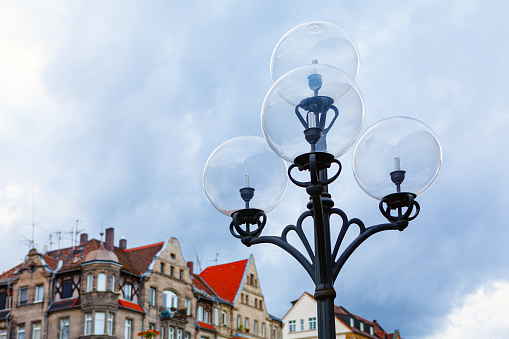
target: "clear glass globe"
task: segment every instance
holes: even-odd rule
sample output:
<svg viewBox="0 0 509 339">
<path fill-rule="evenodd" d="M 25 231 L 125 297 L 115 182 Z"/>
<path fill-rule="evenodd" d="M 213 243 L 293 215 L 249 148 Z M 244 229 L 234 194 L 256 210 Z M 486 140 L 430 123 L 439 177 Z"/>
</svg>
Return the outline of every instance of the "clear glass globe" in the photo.
<svg viewBox="0 0 509 339">
<path fill-rule="evenodd" d="M 407 117 L 392 117 L 380 121 L 369 128 L 360 138 L 353 153 L 353 171 L 358 184 L 368 195 L 379 200 L 388 195 L 397 192 L 397 188 L 391 179 L 391 172 L 399 170 L 405 172 L 404 180 L 400 186 L 401 192 L 413 193 L 418 196 L 426 191 L 436 179 L 441 166 L 442 153 L 440 144 L 432 130 L 419 120 Z"/>
<path fill-rule="evenodd" d="M 315 61 L 319 64 L 325 64 L 333 66 L 342 70 L 355 80 L 358 74 L 359 68 L 359 55 L 357 47 L 354 41 L 346 31 L 339 27 L 330 23 L 322 21 L 314 21 L 299 25 L 286 33 L 276 46 L 273 52 L 270 65 L 271 75 L 274 82 L 289 71 L 299 66 L 311 64 Z"/>
<path fill-rule="evenodd" d="M 270 147 L 281 157 L 291 163 L 298 156 L 311 151 L 311 146 L 306 140 L 304 134 L 306 127 L 296 113 L 296 108 L 303 100 L 317 95 L 331 98 L 339 114 L 334 121 L 336 114 L 332 108 L 326 113 L 325 128 L 331 127 L 326 131 L 322 131 L 321 139 L 317 144 L 316 151 L 331 153 L 336 157 L 343 155 L 354 143 L 361 130 L 364 117 L 364 103 L 359 89 L 354 81 L 344 72 L 334 67 L 326 65 L 313 64 L 296 68 L 287 73 L 274 83 L 266 96 L 262 106 L 261 119 L 263 133 Z M 303 109 L 298 108 L 301 118 L 305 120 L 307 112 Z"/>
<path fill-rule="evenodd" d="M 249 202 L 249 208 L 254 208 L 269 212 L 280 202 L 287 188 L 287 168 L 285 162 L 275 155 L 263 138 L 252 136 L 242 136 L 227 141 L 214 150 L 207 161 L 203 173 L 204 189 L 207 197 L 215 208 L 225 215 L 229 216 L 237 210 L 246 208 L 246 203 L 241 197 L 239 190 L 245 187 L 251 187 L 255 189 L 253 198 Z"/>
</svg>

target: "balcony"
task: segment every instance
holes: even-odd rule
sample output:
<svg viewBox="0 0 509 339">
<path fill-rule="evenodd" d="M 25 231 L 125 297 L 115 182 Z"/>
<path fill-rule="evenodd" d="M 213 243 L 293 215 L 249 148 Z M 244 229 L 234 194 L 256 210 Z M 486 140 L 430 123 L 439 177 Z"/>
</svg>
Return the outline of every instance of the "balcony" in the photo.
<svg viewBox="0 0 509 339">
<path fill-rule="evenodd" d="M 172 320 L 182 324 L 186 324 L 188 322 L 187 320 L 188 316 L 186 312 L 186 309 L 178 309 L 173 307 L 166 309 L 162 309 L 161 314 L 161 320 L 168 320 L 172 321 Z"/>
</svg>

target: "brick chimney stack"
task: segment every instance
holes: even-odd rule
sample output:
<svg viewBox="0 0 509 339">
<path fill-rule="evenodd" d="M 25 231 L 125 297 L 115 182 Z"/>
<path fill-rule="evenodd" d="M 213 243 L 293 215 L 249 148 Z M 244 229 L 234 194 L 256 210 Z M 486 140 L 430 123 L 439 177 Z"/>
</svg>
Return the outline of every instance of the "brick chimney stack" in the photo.
<svg viewBox="0 0 509 339">
<path fill-rule="evenodd" d="M 88 234 L 86 233 L 82 233 L 80 236 L 80 245 L 84 245 L 83 244 L 88 241 Z"/>
<path fill-rule="evenodd" d="M 119 240 L 119 248 L 123 250 L 127 249 L 127 240 L 124 238 L 123 238 Z"/>
<path fill-rule="evenodd" d="M 194 263 L 192 261 L 188 261 L 187 264 L 187 268 L 188 266 L 191 276 L 193 273 Z"/>
<path fill-rule="evenodd" d="M 112 227 L 105 229 L 105 243 L 104 245 L 107 250 L 112 251 L 113 251 L 114 247 L 114 228 Z"/>
</svg>

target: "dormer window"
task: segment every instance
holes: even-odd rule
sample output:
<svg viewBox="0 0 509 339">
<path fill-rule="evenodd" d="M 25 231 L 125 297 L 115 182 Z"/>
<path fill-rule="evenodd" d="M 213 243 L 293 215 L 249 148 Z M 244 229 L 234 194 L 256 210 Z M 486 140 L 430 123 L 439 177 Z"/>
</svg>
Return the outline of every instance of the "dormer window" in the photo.
<svg viewBox="0 0 509 339">
<path fill-rule="evenodd" d="M 132 285 L 130 283 L 126 283 L 124 286 L 124 299 L 130 301 L 132 300 Z"/>
<path fill-rule="evenodd" d="M 350 318 L 350 327 L 354 327 L 355 326 L 355 322 L 353 318 Z"/>
<path fill-rule="evenodd" d="M 364 331 L 364 323 L 362 322 L 360 322 L 360 330 L 363 331 Z"/>
</svg>

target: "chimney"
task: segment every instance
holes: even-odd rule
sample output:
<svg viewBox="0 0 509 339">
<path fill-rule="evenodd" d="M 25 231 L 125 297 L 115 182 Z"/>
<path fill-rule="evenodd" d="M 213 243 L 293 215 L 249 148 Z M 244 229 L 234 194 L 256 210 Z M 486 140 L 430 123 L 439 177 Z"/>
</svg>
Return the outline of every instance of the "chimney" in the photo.
<svg viewBox="0 0 509 339">
<path fill-rule="evenodd" d="M 113 251 L 114 247 L 114 229 L 115 228 L 111 227 L 105 230 L 105 243 L 104 245 L 107 250 L 112 251 Z"/>
<path fill-rule="evenodd" d="M 123 238 L 119 240 L 119 247 L 120 249 L 125 250 L 127 247 L 127 240 Z"/>
<path fill-rule="evenodd" d="M 187 264 L 187 268 L 188 266 L 191 275 L 195 274 L 193 273 L 193 269 L 194 263 L 192 261 L 188 261 Z"/>
<path fill-rule="evenodd" d="M 86 233 L 82 233 L 80 236 L 80 245 L 84 245 L 83 244 L 88 241 L 88 234 Z"/>
</svg>

